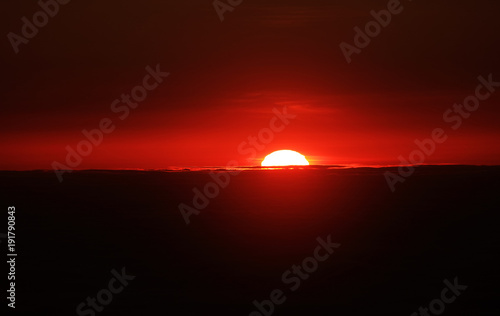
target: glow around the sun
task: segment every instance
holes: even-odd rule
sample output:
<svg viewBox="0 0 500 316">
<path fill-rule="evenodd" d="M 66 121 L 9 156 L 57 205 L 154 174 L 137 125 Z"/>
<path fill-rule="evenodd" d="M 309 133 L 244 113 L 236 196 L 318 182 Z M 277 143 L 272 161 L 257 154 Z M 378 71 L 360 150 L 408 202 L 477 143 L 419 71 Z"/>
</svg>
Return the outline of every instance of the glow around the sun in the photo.
<svg viewBox="0 0 500 316">
<path fill-rule="evenodd" d="M 295 151 L 291 150 L 280 150 L 272 153 L 266 156 L 264 160 L 262 161 L 261 166 L 265 167 L 276 166 L 300 166 L 309 165 L 309 163 L 305 157 L 305 156 Z"/>
</svg>

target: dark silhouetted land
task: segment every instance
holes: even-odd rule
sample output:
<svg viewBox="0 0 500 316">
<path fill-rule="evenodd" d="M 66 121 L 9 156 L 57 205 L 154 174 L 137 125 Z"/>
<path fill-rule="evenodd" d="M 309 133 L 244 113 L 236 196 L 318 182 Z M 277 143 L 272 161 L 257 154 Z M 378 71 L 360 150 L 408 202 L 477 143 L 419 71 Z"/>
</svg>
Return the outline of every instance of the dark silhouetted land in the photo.
<svg viewBox="0 0 500 316">
<path fill-rule="evenodd" d="M 458 166 L 422 166 L 392 193 L 383 176 L 385 168 L 274 170 L 246 170 L 231 178 L 229 185 L 186 225 L 177 206 L 181 203 L 192 205 L 193 187 L 201 188 L 212 179 L 207 171 L 81 171 L 66 175 L 63 184 L 49 171 L 1 172 L 1 192 L 4 205 L 3 234 L 7 224 L 7 206 L 15 205 L 18 261 L 17 312 L 27 312 L 33 315 L 75 315 L 77 305 L 107 286 L 111 270 L 124 268 L 137 277 L 103 310 L 102 315 L 248 315 L 255 309 L 251 302 L 266 300 L 273 289 L 282 289 L 287 297 L 286 302 L 277 307 L 273 315 L 409 315 L 441 295 L 444 279 L 452 280 L 456 277 L 469 288 L 446 308 L 445 315 L 499 315 L 499 245 L 500 167 Z M 312 254 L 317 244 L 316 238 L 329 236 L 341 245 L 294 293 L 281 280 L 283 272 Z"/>
</svg>

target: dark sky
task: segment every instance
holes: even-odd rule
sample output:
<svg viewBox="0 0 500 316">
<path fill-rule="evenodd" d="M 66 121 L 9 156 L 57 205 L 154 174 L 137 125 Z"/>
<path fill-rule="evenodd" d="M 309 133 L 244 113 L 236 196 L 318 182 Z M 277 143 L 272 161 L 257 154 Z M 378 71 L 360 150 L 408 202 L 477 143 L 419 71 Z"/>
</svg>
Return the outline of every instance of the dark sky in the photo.
<svg viewBox="0 0 500 316">
<path fill-rule="evenodd" d="M 102 118 L 110 118 L 116 128 L 74 168 L 165 168 L 169 166 L 193 166 L 224 165 L 233 158 L 241 164 L 257 164 L 267 154 L 280 148 L 300 151 L 314 164 L 398 164 L 400 155 L 407 157 L 416 147 L 413 140 L 429 138 L 434 128 L 444 128 L 448 137 L 424 163 L 500 164 L 499 131 L 500 91 L 493 93 L 455 130 L 443 118 L 444 112 L 474 93 L 480 75 L 500 81 L 499 1 L 401 1 L 402 12 L 392 16 L 390 23 L 348 64 L 339 47 L 341 41 L 353 45 L 354 27 L 362 28 L 373 19 L 369 11 L 386 9 L 389 1 L 277 1 L 244 0 L 220 21 L 211 1 L 72 1 L 59 7 L 59 12 L 15 53 L 8 39 L 9 31 L 22 36 L 23 15 L 30 20 L 41 7 L 35 2 L 9 0 L 5 2 L 0 25 L 5 38 L 0 42 L 2 75 L 1 156 L 0 169 L 51 169 L 54 161 L 65 163 L 68 146 L 75 148 L 84 137 L 81 130 L 97 128 Z M 111 109 L 112 102 L 142 82 L 147 66 L 157 66 L 169 74 L 123 121 Z M 297 117 L 252 159 L 238 151 L 239 144 L 269 125 L 273 109 L 285 106 Z"/>
</svg>

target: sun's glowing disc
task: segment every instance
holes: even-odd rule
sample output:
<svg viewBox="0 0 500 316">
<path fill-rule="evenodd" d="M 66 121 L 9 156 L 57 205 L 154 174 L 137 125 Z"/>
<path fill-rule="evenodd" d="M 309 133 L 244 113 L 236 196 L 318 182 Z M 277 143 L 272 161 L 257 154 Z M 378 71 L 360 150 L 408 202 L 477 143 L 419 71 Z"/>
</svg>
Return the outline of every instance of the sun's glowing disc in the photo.
<svg viewBox="0 0 500 316">
<path fill-rule="evenodd" d="M 265 167 L 270 166 L 298 166 L 309 165 L 309 163 L 305 157 L 299 153 L 295 151 L 289 150 L 280 150 L 272 153 L 266 156 L 264 160 L 262 161 L 261 166 Z"/>
</svg>

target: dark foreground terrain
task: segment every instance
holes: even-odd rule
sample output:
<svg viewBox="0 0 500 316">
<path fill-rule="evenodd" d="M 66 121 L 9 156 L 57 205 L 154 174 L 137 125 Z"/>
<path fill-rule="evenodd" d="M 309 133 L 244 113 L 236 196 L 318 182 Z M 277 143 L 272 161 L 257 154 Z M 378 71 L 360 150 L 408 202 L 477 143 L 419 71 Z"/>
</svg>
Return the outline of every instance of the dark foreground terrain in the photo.
<svg viewBox="0 0 500 316">
<path fill-rule="evenodd" d="M 16 308 L 13 315 L 78 315 L 76 307 L 81 306 L 80 315 L 94 315 L 93 309 L 85 304 L 87 297 L 99 297 L 108 305 L 97 302 L 99 311 L 95 315 L 314 315 L 409 315 L 430 304 L 444 315 L 500 315 L 500 241 L 499 237 L 500 167 L 431 166 L 421 167 L 392 193 L 383 176 L 385 169 L 246 170 L 231 178 L 229 185 L 186 224 L 177 206 L 182 203 L 192 207 L 193 187 L 201 189 L 212 179 L 207 171 L 162 172 L 124 171 L 81 171 L 66 175 L 62 184 L 51 171 L 0 172 L 2 204 L 1 233 L 6 233 L 8 205 L 16 207 Z M 135 278 L 120 284 L 111 282 L 114 268 L 119 274 L 123 269 Z M 456 282 L 468 288 L 445 291 L 445 298 L 453 302 L 441 303 L 446 280 Z M 319 247 L 318 238 L 340 244 L 333 253 Z M 4 262 L 1 289 L 6 290 L 8 268 Z M 121 290 L 109 299 L 106 294 L 111 285 Z M 292 266 L 304 264 L 309 271 L 292 272 Z M 2 257 L 6 258 L 6 238 L 1 238 Z M 257 312 L 254 300 L 264 306 L 264 312 Z M 269 304 L 270 297 L 282 304 L 273 303 L 273 313 Z M 2 303 L 5 307 L 8 303 L 4 291 Z M 315 253 L 325 261 L 313 259 Z"/>
</svg>

